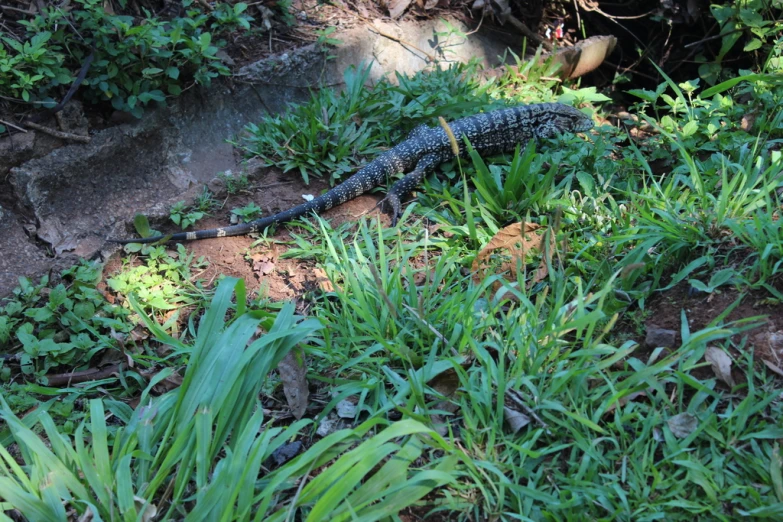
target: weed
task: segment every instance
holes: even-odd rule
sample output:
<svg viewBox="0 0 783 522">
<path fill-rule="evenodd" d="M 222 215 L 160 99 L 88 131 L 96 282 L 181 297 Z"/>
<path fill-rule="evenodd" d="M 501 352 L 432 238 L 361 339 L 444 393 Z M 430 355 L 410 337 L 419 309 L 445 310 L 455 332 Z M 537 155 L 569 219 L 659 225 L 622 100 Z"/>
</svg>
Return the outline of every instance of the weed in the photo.
<svg viewBox="0 0 783 522">
<path fill-rule="evenodd" d="M 226 190 L 229 195 L 234 195 L 247 190 L 249 186 L 249 181 L 246 173 L 242 173 L 238 175 L 234 175 L 229 171 L 219 174 L 219 178 L 222 179 L 225 184 Z"/>
<path fill-rule="evenodd" d="M 252 202 L 243 207 L 232 209 L 231 213 L 236 216 L 243 222 L 247 222 L 252 221 L 257 218 L 261 216 L 261 208 L 257 206 L 254 202 Z"/>
<path fill-rule="evenodd" d="M 94 355 L 107 349 L 114 350 L 118 348 L 112 332 L 120 334 L 129 331 L 133 325 L 127 321 L 128 311 L 110 304 L 95 287 L 101 275 L 100 267 L 86 262 L 66 270 L 62 274 L 63 282 L 54 286 L 49 285 L 49 279 L 46 275 L 36 285 L 26 278 L 19 278 L 20 285 L 14 292 L 14 297 L 0 307 L 0 349 L 7 353 L 14 353 L 21 349 L 19 361 L 24 374 L 35 377 L 42 377 L 52 368 L 60 366 L 80 367 L 88 364 Z"/>
<path fill-rule="evenodd" d="M 170 210 L 170 217 L 173 222 L 181 227 L 183 230 L 191 226 L 204 217 L 206 213 L 195 209 L 186 204 L 184 201 L 180 201 L 174 204 L 173 204 Z"/>
<path fill-rule="evenodd" d="M 140 117 L 145 106 L 152 102 L 164 103 L 167 96 L 178 96 L 188 80 L 207 86 L 213 78 L 230 73 L 216 56 L 219 46 L 213 43 L 213 33 L 206 31 L 208 24 L 213 31 L 249 27 L 250 18 L 245 14 L 246 4 L 218 4 L 211 14 L 204 14 L 199 7 L 190 5 L 186 17 L 163 21 L 148 15 L 140 25 L 133 17 L 107 13 L 99 0 L 76 0 L 73 9 L 65 10 L 56 6 L 47 6 L 40 15 L 19 22 L 27 29 L 26 39 L 20 42 L 4 36 L 0 45 L 0 71 L 9 73 L 0 75 L 0 94 L 47 106 L 53 105 L 52 93 L 55 88 L 72 82 L 71 68 L 79 68 L 90 52 L 95 56 L 83 84 L 86 99 L 92 101 L 110 101 L 115 109 L 128 112 Z"/>
</svg>

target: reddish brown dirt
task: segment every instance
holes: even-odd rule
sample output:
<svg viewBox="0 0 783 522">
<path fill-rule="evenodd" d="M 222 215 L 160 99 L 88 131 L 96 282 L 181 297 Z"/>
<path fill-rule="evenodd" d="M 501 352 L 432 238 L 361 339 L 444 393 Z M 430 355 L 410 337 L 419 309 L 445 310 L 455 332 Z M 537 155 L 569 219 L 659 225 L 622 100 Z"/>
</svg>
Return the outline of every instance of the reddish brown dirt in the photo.
<svg viewBox="0 0 783 522">
<path fill-rule="evenodd" d="M 688 295 L 688 284 L 681 284 L 672 289 L 656 295 L 649 300 L 647 307 L 649 314 L 644 323 L 645 328 L 656 327 L 677 331 L 677 346 L 681 344 L 682 313 L 684 309 L 690 333 L 694 333 L 708 326 L 739 298 L 740 302 L 721 323 L 730 327 L 732 322 L 757 317 L 753 322 L 761 325 L 733 337 L 732 354 L 737 362 L 744 360 L 740 351 L 754 350 L 755 361 L 766 361 L 778 368 L 783 368 L 783 303 L 770 302 L 770 295 L 764 291 L 757 291 L 742 293 L 732 287 L 724 287 L 712 294 Z M 641 343 L 640 347 L 634 352 L 634 356 L 644 361 L 648 360 L 654 348 L 644 346 L 643 339 L 626 324 L 627 334 Z M 714 376 L 710 367 L 700 368 L 696 373 L 698 377 L 709 378 Z M 736 374 L 734 380 L 741 381 L 741 375 Z M 743 347 L 742 340 L 747 337 L 747 343 Z"/>
<path fill-rule="evenodd" d="M 202 240 L 183 243 L 197 258 L 203 256 L 209 265 L 198 277 L 210 287 L 221 274 L 245 279 L 249 297 L 267 297 L 275 301 L 295 299 L 314 287 L 323 276 L 312 260 L 280 259 L 288 249 L 292 233 L 305 233 L 294 225 L 280 228 L 274 234 L 269 236 L 270 241 L 253 245 L 258 239 L 250 236 L 237 236 Z M 244 193 L 227 197 L 221 210 L 214 212 L 212 216 L 199 221 L 194 229 L 204 229 L 225 226 L 229 223 L 231 209 L 244 206 L 253 201 L 263 210 L 264 217 L 303 203 L 303 194 L 320 195 L 329 185 L 323 180 L 313 180 L 308 187 L 295 172 L 283 174 L 275 170 L 269 170 Z M 373 217 L 380 216 L 388 226 L 389 217 L 376 211 L 370 213 L 380 199 L 380 195 L 364 195 L 322 214 L 335 228 L 347 221 L 357 221 L 363 216 Z M 105 273 L 107 278 L 120 269 L 119 256 L 115 255 L 107 265 Z M 179 232 L 170 222 L 171 227 L 160 227 L 164 233 Z"/>
</svg>

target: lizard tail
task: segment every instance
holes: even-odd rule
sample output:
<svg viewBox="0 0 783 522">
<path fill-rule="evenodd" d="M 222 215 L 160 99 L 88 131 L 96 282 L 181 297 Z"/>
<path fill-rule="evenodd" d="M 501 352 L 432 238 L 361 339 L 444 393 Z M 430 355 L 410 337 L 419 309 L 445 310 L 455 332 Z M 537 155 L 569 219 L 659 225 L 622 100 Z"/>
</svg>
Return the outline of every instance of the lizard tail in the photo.
<svg viewBox="0 0 783 522">
<path fill-rule="evenodd" d="M 194 231 L 177 233 L 169 235 L 161 235 L 142 238 L 118 239 L 109 238 L 107 241 L 124 245 L 132 243 L 144 244 L 155 243 L 165 239 L 167 241 L 186 241 L 222 237 L 242 235 L 262 230 L 267 227 L 275 223 L 274 217 L 268 217 L 248 223 L 217 228 Z"/>
<path fill-rule="evenodd" d="M 119 239 L 108 238 L 107 241 L 120 244 L 138 243 L 143 244 L 155 243 L 165 239 L 167 242 L 180 241 L 187 241 L 223 237 L 243 235 L 262 231 L 268 227 L 277 224 L 287 222 L 307 214 L 314 210 L 319 212 L 331 208 L 335 199 L 331 191 L 310 201 L 283 212 L 264 218 L 258 219 L 248 223 L 210 229 L 176 233 L 169 235 L 161 235 L 143 238 Z"/>
<path fill-rule="evenodd" d="M 244 224 L 235 225 L 226 227 L 178 233 L 171 235 L 162 235 L 144 238 L 124 239 L 108 239 L 108 241 L 120 244 L 139 243 L 145 244 L 158 242 L 162 240 L 171 241 L 185 241 L 241 235 L 262 231 L 269 226 L 288 222 L 313 212 L 319 213 L 332 208 L 360 195 L 376 185 L 388 175 L 394 174 L 395 168 L 391 162 L 382 160 L 387 155 L 395 153 L 388 151 L 373 162 L 369 164 L 343 183 L 323 194 L 307 202 L 280 213 Z"/>
</svg>

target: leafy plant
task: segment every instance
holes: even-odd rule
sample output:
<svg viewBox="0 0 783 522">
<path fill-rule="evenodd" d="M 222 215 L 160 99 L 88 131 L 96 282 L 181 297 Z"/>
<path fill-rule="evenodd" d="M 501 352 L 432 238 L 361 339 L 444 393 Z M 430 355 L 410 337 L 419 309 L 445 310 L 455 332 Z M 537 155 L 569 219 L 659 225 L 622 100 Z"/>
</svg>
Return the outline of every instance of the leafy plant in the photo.
<svg viewBox="0 0 783 522">
<path fill-rule="evenodd" d="M 241 221 L 246 222 L 252 221 L 261 215 L 261 208 L 253 202 L 252 202 L 243 207 L 232 209 L 231 213 L 239 218 Z"/>
<path fill-rule="evenodd" d="M 61 46 L 54 42 L 50 43 L 53 35 L 48 31 L 41 31 L 34 35 L 27 41 L 21 42 L 9 37 L 1 37 L 6 46 L 0 45 L 0 93 L 13 98 L 20 98 L 26 102 L 33 100 L 48 102 L 43 105 L 56 103 L 49 97 L 41 95 L 51 86 L 62 85 L 72 82 L 71 73 L 63 65 L 64 57 Z"/>
<path fill-rule="evenodd" d="M 213 44 L 213 33 L 206 31 L 208 24 L 215 32 L 238 27 L 247 28 L 251 19 L 244 13 L 246 4 L 218 4 L 211 15 L 204 14 L 199 7 L 191 6 L 185 17 L 167 21 L 159 20 L 147 14 L 143 24 L 137 23 L 134 17 L 106 13 L 100 0 L 76 0 L 74 9 L 68 11 L 56 6 L 48 6 L 42 14 L 20 22 L 27 30 L 27 40 L 21 42 L 9 37 L 3 37 L 0 55 L 0 94 L 46 105 L 55 104 L 50 94 L 55 87 L 72 82 L 73 74 L 70 70 L 79 68 L 91 51 L 95 55 L 83 84 L 86 99 L 93 101 L 110 101 L 115 109 L 141 116 L 144 107 L 151 102 L 164 103 L 167 96 L 175 96 L 181 93 L 186 82 L 192 81 L 208 85 L 213 78 L 230 73 L 216 55 L 219 45 Z"/>
<path fill-rule="evenodd" d="M 250 30 L 250 23 L 254 19 L 246 13 L 248 6 L 245 2 L 238 2 L 232 5 L 228 3 L 219 3 L 211 13 L 215 20 L 211 25 L 212 29 L 224 29 L 236 27 L 240 27 L 246 30 Z"/>
<path fill-rule="evenodd" d="M 226 190 L 229 195 L 234 195 L 239 193 L 248 189 L 249 185 L 248 177 L 246 173 L 242 173 L 238 175 L 235 175 L 229 171 L 219 174 L 219 178 L 222 179 L 225 184 Z"/>
<path fill-rule="evenodd" d="M 49 278 L 45 275 L 36 285 L 26 278 L 19 278 L 20 286 L 14 290 L 14 297 L 0 307 L 0 351 L 7 353 L 20 353 L 20 363 L 22 371 L 29 376 L 41 377 L 53 368 L 64 365 L 74 368 L 84 368 L 95 355 L 105 350 L 118 350 L 114 333 L 129 332 L 134 325 L 128 320 L 128 311 L 108 302 L 96 286 L 101 276 L 101 268 L 95 264 L 84 262 L 62 272 L 63 282 L 54 286 L 49 284 Z"/>
<path fill-rule="evenodd" d="M 163 246 L 147 245 L 145 264 L 130 265 L 106 281 L 112 290 L 126 296 L 133 294 L 138 302 L 149 309 L 164 311 L 170 311 L 188 305 L 200 305 L 206 293 L 194 279 L 193 271 L 207 266 L 203 256 L 197 259 L 181 245 L 177 245 L 176 253 L 170 252 Z M 167 327 L 174 327 L 179 319 L 179 315 L 176 311 L 168 317 Z"/>
<path fill-rule="evenodd" d="M 191 207 L 183 201 L 176 202 L 178 203 L 173 204 L 170 210 L 170 217 L 173 222 L 181 227 L 183 230 L 191 226 L 204 217 L 206 213 Z"/>
<path fill-rule="evenodd" d="M 749 0 L 741 2 L 730 2 L 711 5 L 710 10 L 720 27 L 721 45 L 717 55 L 708 59 L 702 54 L 697 55 L 696 60 L 703 63 L 699 66 L 699 75 L 708 83 L 712 85 L 718 82 L 721 77 L 731 73 L 724 69 L 723 61 L 740 42 L 744 43 L 742 51 L 746 56 L 767 55 L 776 47 L 780 46 L 779 36 L 783 23 L 779 18 L 779 13 L 770 3 L 759 0 Z M 765 65 L 771 65 L 768 61 Z"/>
<path fill-rule="evenodd" d="M 306 428 L 310 421 L 297 421 L 287 428 L 264 426 L 264 413 L 256 397 L 268 374 L 289 351 L 322 328 L 319 320 L 296 318 L 293 304 L 285 305 L 276 316 L 245 309 L 245 287 L 241 280 L 223 279 L 212 302 L 201 321 L 195 343 L 190 347 L 169 336 L 151 319 L 144 320 L 161 341 L 193 354 L 180 387 L 156 398 L 148 395 L 152 386 L 172 371 L 160 373 L 143 395 L 136 412 L 122 402 L 90 400 L 90 417 L 75 430 L 73 443 L 62 435 L 44 410 L 34 415 L 48 438 L 56 442 L 49 447 L 27 426 L 32 419 L 18 420 L 0 395 L 0 416 L 10 428 L 11 437 L 20 447 L 25 466 L 20 468 L 4 447 L 0 447 L 0 487 L 2 498 L 29 519 L 67 520 L 66 509 L 110 519 L 114 512 L 135 519 L 160 508 L 163 521 L 172 518 L 188 505 L 189 520 L 249 520 L 252 516 L 281 521 L 300 509 L 312 520 L 357 515 L 374 520 L 397 513 L 437 487 L 455 481 L 449 473 L 458 461 L 454 449 L 434 432 L 412 419 L 384 428 L 383 420 L 371 420 L 357 427 L 330 434 L 288 464 L 270 473 L 262 468 L 275 450 Z M 446 454 L 427 471 L 409 469 L 429 444 Z M 297 482 L 315 468 L 322 468 L 320 475 L 299 492 Z M 113 431 L 105 421 L 107 406 L 124 424 Z M 45 487 L 42 476 L 59 484 L 57 489 Z M 261 325 L 268 333 L 253 340 L 256 331 Z M 194 487 L 199 492 L 194 496 L 187 492 Z M 232 307 L 236 313 L 225 319 Z M 173 485 L 170 498 L 166 486 Z"/>
</svg>

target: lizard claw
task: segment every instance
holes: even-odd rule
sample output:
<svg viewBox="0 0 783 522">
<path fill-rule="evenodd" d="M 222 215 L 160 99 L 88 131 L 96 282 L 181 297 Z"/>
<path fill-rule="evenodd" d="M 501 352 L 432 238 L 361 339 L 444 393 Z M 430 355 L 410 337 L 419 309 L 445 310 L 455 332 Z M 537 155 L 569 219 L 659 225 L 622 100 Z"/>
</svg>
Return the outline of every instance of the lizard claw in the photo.
<svg viewBox="0 0 783 522">
<path fill-rule="evenodd" d="M 395 194 L 391 193 L 387 193 L 386 197 L 379 201 L 377 205 L 372 209 L 373 211 L 378 208 L 390 210 L 391 218 L 391 227 L 395 227 L 397 224 L 401 215 L 401 203 L 399 197 Z"/>
</svg>

